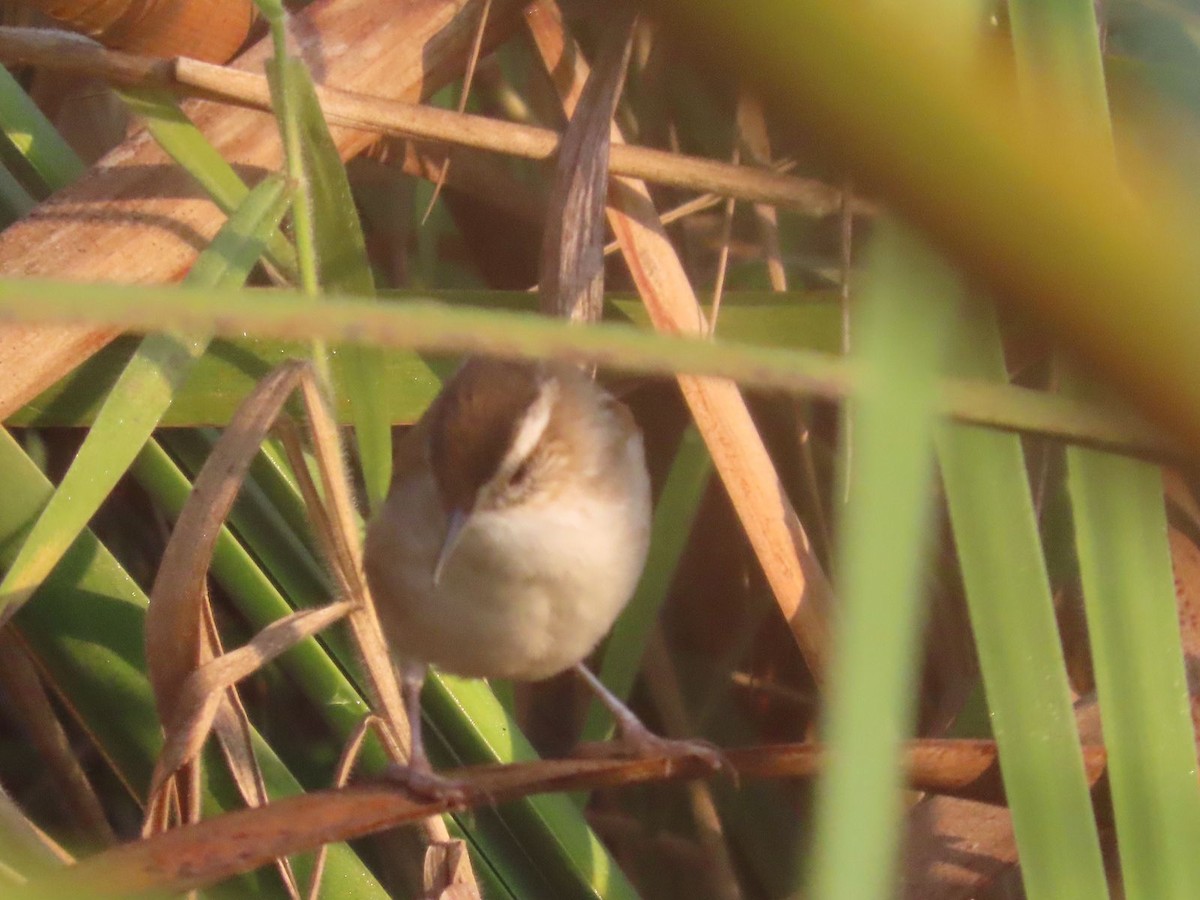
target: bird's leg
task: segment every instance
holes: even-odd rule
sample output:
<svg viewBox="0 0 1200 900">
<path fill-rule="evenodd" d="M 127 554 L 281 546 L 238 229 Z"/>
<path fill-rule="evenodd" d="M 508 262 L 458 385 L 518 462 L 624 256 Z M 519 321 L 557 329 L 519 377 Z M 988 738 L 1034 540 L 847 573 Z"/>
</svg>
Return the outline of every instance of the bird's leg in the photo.
<svg viewBox="0 0 1200 900">
<path fill-rule="evenodd" d="M 733 771 L 728 761 L 718 748 L 708 742 L 700 740 L 680 740 L 665 738 L 654 733 L 614 694 L 582 663 L 576 663 L 574 670 L 596 695 L 615 720 L 620 737 L 618 742 L 634 756 L 692 756 L 703 760 L 715 770 Z"/>
<path fill-rule="evenodd" d="M 405 661 L 401 666 L 401 693 L 410 728 L 410 751 L 408 763 L 409 768 L 428 774 L 433 772 L 424 745 L 421 712 L 421 695 L 427 673 L 427 665 L 410 661 Z"/>
<path fill-rule="evenodd" d="M 467 790 L 463 783 L 441 776 L 434 772 L 424 745 L 420 701 L 428 668 L 426 664 L 407 660 L 400 664 L 401 692 L 410 727 L 410 747 L 409 758 L 406 765 L 395 764 L 389 767 L 387 775 L 391 780 L 401 783 L 413 793 L 427 799 L 456 801 L 465 799 Z"/>
</svg>

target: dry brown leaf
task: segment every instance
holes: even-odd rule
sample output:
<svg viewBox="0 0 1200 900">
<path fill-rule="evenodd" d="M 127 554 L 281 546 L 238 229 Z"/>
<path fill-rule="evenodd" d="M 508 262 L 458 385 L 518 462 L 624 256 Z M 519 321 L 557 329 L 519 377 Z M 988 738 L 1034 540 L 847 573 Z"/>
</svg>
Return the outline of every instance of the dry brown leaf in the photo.
<svg viewBox="0 0 1200 900">
<path fill-rule="evenodd" d="M 581 92 L 559 146 L 554 183 L 550 194 L 540 264 L 539 303 L 542 313 L 576 322 L 597 322 L 602 314 L 604 283 L 604 202 L 608 186 L 611 124 L 624 80 L 630 52 L 634 15 L 631 7 L 621 3 L 606 26 L 596 65 Z"/>
<path fill-rule="evenodd" d="M 138 133 L 102 159 L 83 178 L 54 195 L 0 235 L 0 269 L 9 277 L 46 277 L 87 282 L 162 283 L 180 279 L 226 218 L 209 199 L 199 196 L 190 176 L 169 159 L 145 132 Z M 298 12 L 291 21 L 297 52 L 309 62 L 317 80 L 387 98 L 414 101 L 433 92 L 460 73 L 478 21 L 479 0 L 421 0 L 397 5 L 371 0 L 319 0 Z M 105 327 L 5 327 L 0 333 L 0 415 L 7 416 L 108 343 L 118 332 Z M 205 101 L 190 101 L 183 108 L 224 158 L 242 171 L 277 170 L 282 157 L 274 120 L 260 113 Z M 511 28 L 520 6 L 519 0 L 495 0 L 485 44 L 489 48 Z M 377 138 L 373 135 L 336 126 L 331 133 L 343 157 L 353 156 Z M 247 72 L 259 71 L 272 50 L 267 39 L 241 56 L 234 65 Z M 354 45 L 354 53 L 328 54 L 328 46 Z"/>
<path fill-rule="evenodd" d="M 110 47 L 158 57 L 188 56 L 205 61 L 223 63 L 232 57 L 245 41 L 257 15 L 252 0 L 159 0 L 149 3 L 142 0 L 113 0 L 98 3 L 94 0 L 23 0 L 29 5 Z"/>
<path fill-rule="evenodd" d="M 345 585 L 348 595 L 364 599 L 349 616 L 349 624 L 362 658 L 372 705 L 392 731 L 392 739 L 387 746 L 400 745 L 408 754 L 407 719 L 394 667 L 363 572 L 361 541 L 337 422 L 327 398 L 314 379 L 308 378 L 300 383 L 312 434 L 316 460 L 326 491 L 325 502 L 309 508 L 322 509 L 328 521 L 328 530 L 319 540 L 326 549 L 329 565 L 339 583 Z M 432 839 L 440 839 L 444 832 L 444 825 L 430 823 Z M 308 480 L 307 466 L 296 469 L 302 485 Z M 316 493 L 310 482 L 304 489 L 307 495 Z"/>
<path fill-rule="evenodd" d="M 186 762 L 196 757 L 207 737 L 220 705 L 225 699 L 225 690 L 252 674 L 305 638 L 313 636 L 349 614 L 358 601 L 345 600 L 317 609 L 298 612 L 272 623 L 261 631 L 246 645 L 218 656 L 191 674 L 177 695 L 176 710 L 166 725 L 167 738 L 156 765 L 151 791 L 157 792 L 168 778 Z"/>
<path fill-rule="evenodd" d="M 741 140 L 753 164 L 767 168 L 772 162 L 772 151 L 763 107 L 760 97 L 743 88 L 739 94 L 736 116 Z M 775 206 L 759 203 L 753 206 L 770 283 L 774 291 L 787 291 L 787 283 L 778 230 L 778 215 Z"/>
<path fill-rule="evenodd" d="M 199 664 L 203 623 L 201 604 L 208 566 L 216 539 L 250 463 L 286 398 L 296 388 L 306 367 L 302 362 L 287 363 L 268 374 L 239 409 L 196 481 L 193 490 L 179 515 L 152 588 L 146 619 L 147 667 L 161 722 L 173 720 L 185 681 Z"/>
<path fill-rule="evenodd" d="M 1010 813 L 1005 809 L 963 799 L 929 796 L 910 810 L 910 836 L 904 847 L 902 896 L 911 900 L 964 900 L 978 896 L 982 886 L 994 881 L 1017 863 L 1017 853 Z"/>
<path fill-rule="evenodd" d="M 443 843 L 432 843 L 427 849 L 423 865 L 423 888 L 424 896 L 436 900 L 469 900 L 478 896 L 470 877 L 470 871 L 466 848 L 462 841 L 451 841 Z"/>
<path fill-rule="evenodd" d="M 151 593 L 145 622 L 147 671 L 166 738 L 152 778 L 142 835 L 166 830 L 174 817 L 188 824 L 200 820 L 200 771 L 197 756 L 217 711 L 226 700 L 223 686 L 201 698 L 188 695 L 189 681 L 213 662 L 217 649 L 210 627 L 207 587 L 207 574 L 216 540 L 251 462 L 276 415 L 306 369 L 302 363 L 287 363 L 268 375 L 240 407 L 197 478 L 163 554 Z M 285 883 L 292 879 L 285 871 Z"/>
<path fill-rule="evenodd" d="M 677 380 L 784 615 L 812 671 L 820 679 L 830 645 L 829 620 L 832 592 L 827 579 L 809 550 L 808 541 L 781 484 L 737 386 L 729 381 L 685 376 Z M 645 184 L 621 177 L 610 188 L 609 221 L 622 246 L 627 264 L 656 329 L 669 333 L 703 333 L 707 327 L 688 278 L 663 229 Z M 586 78 L 586 64 L 568 44 L 557 7 L 547 0 L 540 0 L 529 9 L 525 21 L 567 109 L 572 109 Z M 621 135 L 614 125 L 614 152 Z"/>
</svg>

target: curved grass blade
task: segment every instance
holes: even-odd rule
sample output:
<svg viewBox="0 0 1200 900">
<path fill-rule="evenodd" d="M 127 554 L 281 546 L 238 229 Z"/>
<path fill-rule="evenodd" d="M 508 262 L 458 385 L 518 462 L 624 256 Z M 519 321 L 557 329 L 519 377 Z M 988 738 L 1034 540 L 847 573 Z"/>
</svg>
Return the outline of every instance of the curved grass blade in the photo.
<svg viewBox="0 0 1200 900">
<path fill-rule="evenodd" d="M 149 437 L 193 362 L 204 352 L 210 338 L 170 333 L 147 336 L 110 392 L 76 458 L 0 584 L 0 618 L 5 618 L 32 594 L 82 530 Z M 287 194 L 283 180 L 272 177 L 253 190 L 200 258 L 189 278 L 202 285 L 240 285 L 261 255 L 268 236 L 274 232 L 286 208 Z"/>
<path fill-rule="evenodd" d="M 932 524 L 933 435 L 936 422 L 936 379 L 954 318 L 958 283 L 940 260 L 916 240 L 892 224 L 878 235 L 872 248 L 855 333 L 862 388 L 851 403 L 852 469 L 842 474 L 850 490 L 840 525 L 838 579 L 840 601 L 824 731 L 830 750 L 829 768 L 819 782 L 812 887 L 815 899 L 891 897 L 903 806 L 902 740 L 914 725 L 919 640 L 924 616 L 922 600 Z"/>
<path fill-rule="evenodd" d="M 192 176 L 215 204 L 231 217 L 247 198 L 250 190 L 235 171 L 180 108 L 176 99 L 167 92 L 148 89 L 124 89 L 117 92 L 129 109 L 143 119 L 149 132 L 164 151 Z M 296 269 L 295 252 L 282 233 L 277 230 L 268 239 L 268 258 L 273 265 L 290 278 Z"/>
</svg>

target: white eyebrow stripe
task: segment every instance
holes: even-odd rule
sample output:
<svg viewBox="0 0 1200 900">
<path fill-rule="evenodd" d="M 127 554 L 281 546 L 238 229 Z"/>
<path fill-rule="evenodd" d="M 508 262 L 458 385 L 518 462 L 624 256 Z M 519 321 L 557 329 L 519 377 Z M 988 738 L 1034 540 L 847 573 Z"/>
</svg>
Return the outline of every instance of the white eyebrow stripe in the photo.
<svg viewBox="0 0 1200 900">
<path fill-rule="evenodd" d="M 527 458 L 541 439 L 549 423 L 552 409 L 558 393 L 558 384 L 553 380 L 546 380 L 542 385 L 538 395 L 526 410 L 519 423 L 511 445 L 502 462 L 500 470 L 506 472 L 514 469 Z"/>
</svg>

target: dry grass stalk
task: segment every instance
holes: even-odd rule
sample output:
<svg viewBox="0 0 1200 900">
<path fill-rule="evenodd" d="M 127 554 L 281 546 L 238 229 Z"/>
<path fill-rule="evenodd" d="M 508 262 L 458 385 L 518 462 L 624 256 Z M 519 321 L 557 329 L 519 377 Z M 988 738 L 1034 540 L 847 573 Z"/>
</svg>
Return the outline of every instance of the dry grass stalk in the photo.
<svg viewBox="0 0 1200 900">
<path fill-rule="evenodd" d="M 713 777 L 711 769 L 701 760 L 676 756 L 633 759 L 569 759 L 469 768 L 446 773 L 469 788 L 460 800 L 420 801 L 396 785 L 377 783 L 280 799 L 262 808 L 241 810 L 99 854 L 33 887 L 57 892 L 85 889 L 94 894 L 124 895 L 151 889 L 178 891 L 206 885 L 258 867 L 275 858 L 385 830 L 450 810 L 508 801 L 537 793 L 584 790 Z M 936 741 L 913 741 L 905 749 L 910 782 L 917 789 L 995 804 L 1004 803 L 995 742 L 966 740 Z M 819 772 L 824 748 L 816 744 L 791 744 L 729 750 L 726 757 L 740 778 L 810 778 Z M 1089 784 L 1095 785 L 1105 772 L 1106 756 L 1102 746 L 1085 745 L 1084 762 Z"/>
<path fill-rule="evenodd" d="M 358 724 L 346 742 L 335 768 L 333 788 L 341 788 L 347 785 L 354 767 L 360 755 L 368 734 L 374 732 L 387 748 L 387 752 L 394 758 L 401 758 L 404 754 L 400 747 L 394 743 L 392 731 L 381 717 L 370 713 Z M 319 894 L 320 887 L 328 852 L 328 844 L 322 844 L 315 855 L 308 887 L 305 893 L 306 900 L 315 900 Z"/>
<path fill-rule="evenodd" d="M 390 136 L 436 141 L 538 160 L 551 159 L 558 151 L 559 135 L 551 130 L 404 102 L 358 92 L 342 80 L 322 79 L 326 86 L 318 86 L 317 95 L 329 123 Z M 57 47 L 47 36 L 32 37 L 27 30 L 0 29 L 0 60 L 26 62 L 48 67 L 81 71 L 121 83 L 158 87 L 251 109 L 270 110 L 269 90 L 264 76 L 238 68 L 213 65 L 182 57 L 168 63 L 77 45 Z M 839 209 L 840 193 L 819 181 L 648 148 L 620 144 L 612 147 L 611 171 L 655 183 L 777 205 L 815 216 L 826 216 Z M 864 202 L 860 211 L 869 212 L 874 208 Z"/>
<path fill-rule="evenodd" d="M 80 180 L 62 190 L 0 235 L 0 270 L 8 277 L 53 277 L 84 282 L 159 283 L 179 280 L 226 218 L 207 198 L 199 197 L 190 177 L 171 161 L 143 131 L 108 154 Z M 473 37 L 480 1 L 435 0 L 398 6 L 369 0 L 318 0 L 292 17 L 297 52 L 309 61 L 317 75 L 351 89 L 414 102 L 459 74 Z M 77 327 L 7 327 L 0 332 L 0 415 L 9 415 L 106 344 L 118 333 L 113 328 Z M 259 113 L 198 101 L 186 103 L 184 109 L 227 161 L 246 170 L 279 169 L 281 154 L 275 121 Z M 484 47 L 490 47 L 510 29 L 519 6 L 517 0 L 495 0 Z M 354 156 L 377 138 L 372 134 L 335 127 L 332 134 L 343 157 Z M 272 50 L 267 40 L 240 56 L 234 67 L 259 71 Z M 324 47 L 354 45 L 353 54 L 325 54 Z"/>
<path fill-rule="evenodd" d="M 468 58 L 456 111 L 460 114 L 464 113 L 470 94 L 470 90 L 478 62 L 491 4 L 491 0 L 485 0 Z M 451 161 L 447 154 L 442 162 L 440 170 L 434 180 L 434 189 L 421 220 L 422 225 L 426 222 L 440 194 L 448 173 Z"/>
<path fill-rule="evenodd" d="M 741 145 L 748 154 L 750 163 L 765 168 L 772 166 L 772 151 L 767 126 L 765 112 L 760 98 L 744 88 L 739 94 L 736 113 Z M 777 209 L 769 204 L 759 203 L 754 205 L 754 212 L 770 283 L 773 290 L 782 292 L 787 290 L 787 282 L 779 235 Z"/>
<path fill-rule="evenodd" d="M 719 242 L 717 268 L 714 280 L 713 295 L 710 307 L 708 330 L 709 336 L 715 336 L 727 270 L 736 200 L 731 197 L 726 199 L 722 213 L 722 221 Z M 737 165 L 740 161 L 740 149 L 735 146 L 732 154 L 731 163 Z"/>
<path fill-rule="evenodd" d="M 828 613 L 833 592 L 813 555 L 737 386 L 729 381 L 680 376 L 681 389 L 781 608 L 813 672 L 820 678 L 830 643 Z M 661 225 L 645 184 L 622 178 L 610 187 L 609 222 L 622 246 L 627 263 L 656 329 L 670 333 L 705 333 L 707 325 L 685 271 Z M 537 2 L 525 19 L 545 66 L 556 83 L 568 111 L 574 106 L 586 76 L 586 66 L 578 52 L 572 54 L 556 7 L 549 2 Z M 613 125 L 614 159 L 620 134 Z"/>
<path fill-rule="evenodd" d="M 699 839 L 713 873 L 712 893 L 720 900 L 740 900 L 742 892 L 713 793 L 705 782 L 694 781 L 687 784 L 688 801 Z M 666 733 L 671 735 L 694 734 L 695 730 L 685 707 L 680 684 L 661 630 L 654 628 L 646 655 L 646 681 L 653 701 L 666 727 Z"/>
</svg>

